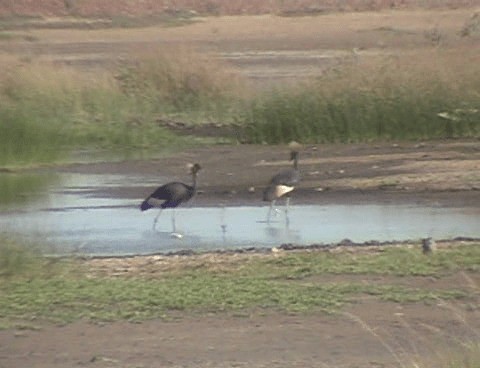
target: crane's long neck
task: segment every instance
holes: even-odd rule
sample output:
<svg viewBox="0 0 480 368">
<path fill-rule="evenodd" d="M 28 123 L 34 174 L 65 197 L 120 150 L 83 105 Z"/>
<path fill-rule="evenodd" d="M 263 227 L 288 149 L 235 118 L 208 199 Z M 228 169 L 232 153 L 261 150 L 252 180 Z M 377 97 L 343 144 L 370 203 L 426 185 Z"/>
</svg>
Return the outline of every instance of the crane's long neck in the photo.
<svg viewBox="0 0 480 368">
<path fill-rule="evenodd" d="M 298 168 L 298 157 L 296 154 L 293 159 L 293 167 L 296 171 Z"/>
<path fill-rule="evenodd" d="M 193 193 L 195 193 L 197 188 L 197 174 L 198 173 L 194 172 L 192 174 L 192 183 Z"/>
</svg>

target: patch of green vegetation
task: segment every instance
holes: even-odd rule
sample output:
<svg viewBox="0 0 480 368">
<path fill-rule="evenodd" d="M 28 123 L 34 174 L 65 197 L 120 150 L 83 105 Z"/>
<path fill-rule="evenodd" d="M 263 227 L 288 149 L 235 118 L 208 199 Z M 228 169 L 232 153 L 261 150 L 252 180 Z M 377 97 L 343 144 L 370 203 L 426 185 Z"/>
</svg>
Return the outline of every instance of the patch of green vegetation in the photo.
<svg viewBox="0 0 480 368">
<path fill-rule="evenodd" d="M 311 86 L 300 92 L 278 92 L 253 103 L 243 119 L 248 127 L 246 131 L 247 140 L 258 143 L 287 143 L 291 140 L 312 143 L 366 141 L 388 139 L 431 139 L 461 137 L 475 137 L 480 135 L 480 111 L 467 118 L 455 121 L 443 118 L 439 114 L 445 111 L 452 111 L 465 104 L 462 96 L 452 95 L 447 89 L 432 91 L 426 94 L 414 88 L 406 89 L 394 87 L 390 90 L 370 91 L 366 92 L 358 90 L 341 91 L 338 95 L 327 96 L 315 86 Z M 477 110 L 477 103 L 472 100 L 466 103 L 472 107 L 472 111 Z"/>
<path fill-rule="evenodd" d="M 51 275 L 59 275 L 63 270 L 63 264 L 59 259 L 53 258 L 47 258 L 42 255 L 49 247 L 39 247 L 41 246 L 26 243 L 12 237 L 0 234 L 0 280 L 5 281 L 19 277 L 25 277 L 29 278 L 40 277 L 48 277 Z"/>
<path fill-rule="evenodd" d="M 337 70 L 299 88 L 273 91 L 253 101 L 238 119 L 246 125 L 245 135 L 248 141 L 259 143 L 287 143 L 294 140 L 309 143 L 365 141 L 394 139 L 399 140 L 448 138 L 457 137 L 480 137 L 480 106 L 478 102 L 478 92 L 480 88 L 480 68 L 471 57 L 466 57 L 467 63 L 471 63 L 473 69 L 467 70 L 459 65 L 464 63 L 450 54 L 438 54 L 438 63 L 431 63 L 419 60 L 413 68 L 409 60 L 382 60 L 377 64 L 357 64 Z"/>
<path fill-rule="evenodd" d="M 64 158 L 70 150 L 75 148 L 90 149 L 98 148 L 114 150 L 148 150 L 153 148 L 178 146 L 189 141 L 185 138 L 179 138 L 158 123 L 159 119 L 164 117 L 189 121 L 216 121 L 224 117 L 231 116 L 230 111 L 235 100 L 235 77 L 228 79 L 231 74 L 207 57 L 197 55 L 190 50 L 171 49 L 140 56 L 137 61 L 121 68 L 116 74 L 108 72 L 94 76 L 67 68 L 33 62 L 22 63 L 6 58 L 0 61 L 1 72 L 0 81 L 0 166 L 48 162 Z"/>
<path fill-rule="evenodd" d="M 359 294 L 375 295 L 384 300 L 399 302 L 414 302 L 464 298 L 465 294 L 459 291 L 422 290 L 393 286 L 378 287 L 352 283 L 332 284 L 313 284 L 294 283 L 251 277 L 237 277 L 233 274 L 213 275 L 206 273 L 197 273 L 193 275 L 182 275 L 175 277 L 167 277 L 161 280 L 96 278 L 92 279 L 69 277 L 35 278 L 28 281 L 11 281 L 0 286 L 0 314 L 4 320 L 17 320 L 28 319 L 32 316 L 57 322 L 69 322 L 83 318 L 103 321 L 124 320 L 141 320 L 164 317 L 173 311 L 192 313 L 235 311 L 258 309 L 271 309 L 292 312 L 306 312 L 320 310 L 329 313 L 337 312 L 348 300 Z"/>
<path fill-rule="evenodd" d="M 0 211 L 10 206 L 8 205 L 15 204 L 29 203 L 41 197 L 42 193 L 46 192 L 47 188 L 56 181 L 56 176 L 49 174 L 30 174 L 10 173 L 0 173 Z"/>
<path fill-rule="evenodd" d="M 22 62 L 6 57 L 0 61 L 0 166 L 54 161 L 65 157 L 72 148 L 122 150 L 149 150 L 153 148 L 178 146 L 179 142 L 199 142 L 185 138 L 179 138 L 162 126 L 160 122 L 172 120 L 194 124 L 218 122 L 243 126 L 242 140 L 253 142 L 280 143 L 294 140 L 304 142 L 344 142 L 395 139 L 427 139 L 451 137 L 480 137 L 480 108 L 478 98 L 480 69 L 472 56 L 444 54 L 428 55 L 427 62 L 412 63 L 397 59 L 347 66 L 321 77 L 318 81 L 277 90 L 254 92 L 236 72 L 214 57 L 184 47 L 158 49 L 134 57 L 118 69 L 94 75 L 63 67 L 31 61 Z M 473 67 L 464 68 L 465 63 Z"/>
<path fill-rule="evenodd" d="M 419 249 L 409 249 L 405 247 L 387 247 L 379 253 L 363 253 L 353 254 L 348 257 L 326 252 L 298 253 L 288 254 L 282 257 L 258 261 L 260 264 L 251 265 L 260 272 L 275 277 L 291 279 L 299 279 L 327 273 L 334 274 L 369 274 L 403 276 L 433 276 L 443 273 L 456 271 L 460 269 L 476 272 L 480 271 L 480 244 L 462 247 L 456 247 L 445 251 L 441 250 L 428 257 L 424 256 Z"/>
<path fill-rule="evenodd" d="M 466 298 L 468 294 L 465 291 L 452 289 L 450 290 L 436 290 L 426 289 L 408 288 L 389 285 L 385 285 L 377 288 L 367 288 L 364 292 L 365 294 L 377 296 L 382 300 L 400 303 L 407 303 L 420 302 L 431 303 L 438 302 L 438 300 L 453 300 Z"/>
<path fill-rule="evenodd" d="M 383 300 L 401 303 L 410 302 L 425 302 L 469 298 L 465 291 L 458 289 L 426 289 L 386 284 L 369 284 L 344 281 L 335 283 L 329 282 L 317 282 L 307 276 L 343 273 L 363 273 L 403 275 L 438 275 L 454 270 L 470 270 L 478 272 L 480 245 L 468 246 L 439 251 L 430 257 L 417 257 L 408 249 L 394 249 L 379 253 L 358 255 L 345 253 L 300 252 L 273 258 L 246 259 L 232 268 L 211 268 L 208 263 L 186 265 L 180 269 L 153 277 L 128 276 L 116 277 L 96 276 L 82 265 L 72 260 L 51 261 L 11 241 L 4 242 L 0 250 L 2 254 L 0 293 L 0 326 L 11 326 L 22 321 L 26 323 L 33 318 L 58 322 L 68 322 L 80 319 L 109 321 L 120 320 L 142 320 L 154 318 L 165 318 L 173 312 L 192 313 L 227 312 L 241 313 L 245 311 L 264 309 L 299 313 L 317 311 L 332 313 L 338 312 L 346 304 L 362 295 L 367 295 Z M 414 263 L 421 263 L 420 271 Z"/>
</svg>

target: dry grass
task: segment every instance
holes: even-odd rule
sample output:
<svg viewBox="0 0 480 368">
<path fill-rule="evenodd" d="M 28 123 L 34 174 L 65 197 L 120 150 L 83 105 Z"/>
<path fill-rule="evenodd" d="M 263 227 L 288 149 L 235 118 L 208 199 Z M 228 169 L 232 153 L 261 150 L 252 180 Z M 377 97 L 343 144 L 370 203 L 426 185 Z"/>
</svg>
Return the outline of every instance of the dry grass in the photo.
<svg viewBox="0 0 480 368">
<path fill-rule="evenodd" d="M 246 83 L 235 70 L 214 56 L 207 53 L 198 53 L 192 47 L 178 46 L 169 46 L 155 49 L 132 56 L 130 60 L 118 77 L 123 92 L 134 97 L 152 99 L 155 103 L 169 106 L 176 112 L 200 109 L 206 112 L 210 110 L 217 111 L 228 108 L 227 104 L 247 96 Z"/>
<path fill-rule="evenodd" d="M 202 14 L 217 15 L 248 14 L 263 14 L 267 13 L 286 14 L 309 14 L 328 11 L 376 11 L 395 8 L 445 8 L 472 7 L 480 5 L 479 0 L 376 0 L 372 1 L 356 0 L 297 0 L 283 1 L 279 0 L 269 1 L 241 0 L 236 1 L 224 0 L 197 1 L 187 0 L 177 0 L 173 2 L 165 0 L 72 0 L 60 1 L 38 0 L 34 2 L 20 1 L 0 3 L 0 15 L 53 16 L 78 15 L 83 16 L 101 16 L 105 17 L 112 16 L 142 16 L 161 13 L 177 14 L 187 11 L 194 11 Z"/>
<path fill-rule="evenodd" d="M 444 300 L 438 300 L 438 302 L 432 305 L 432 314 L 435 308 L 450 314 L 457 323 L 457 329 L 463 329 L 464 337 L 453 337 L 450 331 L 428 324 L 423 323 L 419 324 L 405 318 L 402 313 L 398 313 L 398 327 L 408 331 L 409 339 L 408 343 L 398 341 L 394 336 L 388 334 L 379 326 L 373 326 L 359 316 L 348 312 L 342 313 L 348 318 L 360 325 L 365 332 L 375 338 L 389 353 L 396 362 L 398 367 L 405 368 L 425 368 L 434 366 L 441 368 L 480 368 L 480 346 L 479 342 L 480 334 L 476 327 L 472 327 L 472 320 L 478 320 L 479 314 L 478 306 L 470 309 L 468 318 L 464 305 Z M 480 287 L 468 274 L 463 273 L 465 283 L 470 289 L 470 295 L 478 297 L 480 293 Z M 444 341 L 450 341 L 447 346 Z"/>
</svg>

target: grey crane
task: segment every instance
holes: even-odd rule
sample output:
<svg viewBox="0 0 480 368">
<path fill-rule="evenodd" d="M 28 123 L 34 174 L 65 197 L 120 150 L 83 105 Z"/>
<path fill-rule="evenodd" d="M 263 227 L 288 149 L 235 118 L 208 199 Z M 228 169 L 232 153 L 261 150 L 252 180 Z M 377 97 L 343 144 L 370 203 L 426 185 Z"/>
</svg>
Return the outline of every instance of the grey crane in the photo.
<svg viewBox="0 0 480 368">
<path fill-rule="evenodd" d="M 279 211 L 274 207 L 277 199 L 283 196 L 286 196 L 285 209 L 285 213 L 288 222 L 288 212 L 290 197 L 290 193 L 300 181 L 300 173 L 298 169 L 298 151 L 292 150 L 290 154 L 290 160 L 293 161 L 293 168 L 282 170 L 271 178 L 270 182 L 263 194 L 263 201 L 270 201 L 270 207 L 267 216 L 267 222 L 270 222 L 270 219 L 272 210 Z"/>
<path fill-rule="evenodd" d="M 172 222 L 173 232 L 176 233 L 175 218 L 175 208 L 181 204 L 191 199 L 195 195 L 197 186 L 197 174 L 201 167 L 198 163 L 191 166 L 191 171 L 193 184 L 191 186 L 180 182 L 171 182 L 163 185 L 158 188 L 141 203 L 140 207 L 141 211 L 145 211 L 151 208 L 160 208 L 160 211 L 154 219 L 153 228 L 154 230 L 158 219 L 163 209 L 168 208 L 172 208 Z"/>
</svg>

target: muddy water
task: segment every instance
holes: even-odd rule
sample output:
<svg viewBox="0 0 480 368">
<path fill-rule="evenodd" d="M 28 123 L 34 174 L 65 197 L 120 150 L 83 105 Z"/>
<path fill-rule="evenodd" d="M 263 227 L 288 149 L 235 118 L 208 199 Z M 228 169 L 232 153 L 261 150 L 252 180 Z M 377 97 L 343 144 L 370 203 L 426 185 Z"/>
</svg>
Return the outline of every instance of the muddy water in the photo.
<svg viewBox="0 0 480 368">
<path fill-rule="evenodd" d="M 121 199 L 108 196 L 108 189 L 128 184 L 133 186 L 148 183 L 148 178 L 125 177 L 116 175 L 68 175 L 62 176 L 35 196 L 36 200 L 27 203 L 23 201 L 0 212 L 0 226 L 2 230 L 38 242 L 53 244 L 54 252 L 106 255 L 144 254 L 168 252 L 191 249 L 196 250 L 228 249 L 250 247 L 271 247 L 286 243 L 305 244 L 338 242 L 346 238 L 356 242 L 418 239 L 429 236 L 436 238 L 451 238 L 459 236 L 480 237 L 480 208 L 450 208 L 409 205 L 375 204 L 290 206 L 287 216 L 282 206 L 270 222 L 266 221 L 268 206 L 248 207 L 195 207 L 195 203 L 175 210 L 175 223 L 173 223 L 173 210 L 165 210 L 160 216 L 155 230 L 151 227 L 158 210 L 140 211 L 138 206 L 142 199 Z M 92 194 L 98 188 L 102 188 L 103 198 Z M 159 182 L 157 177 L 152 179 L 152 185 Z"/>
</svg>

